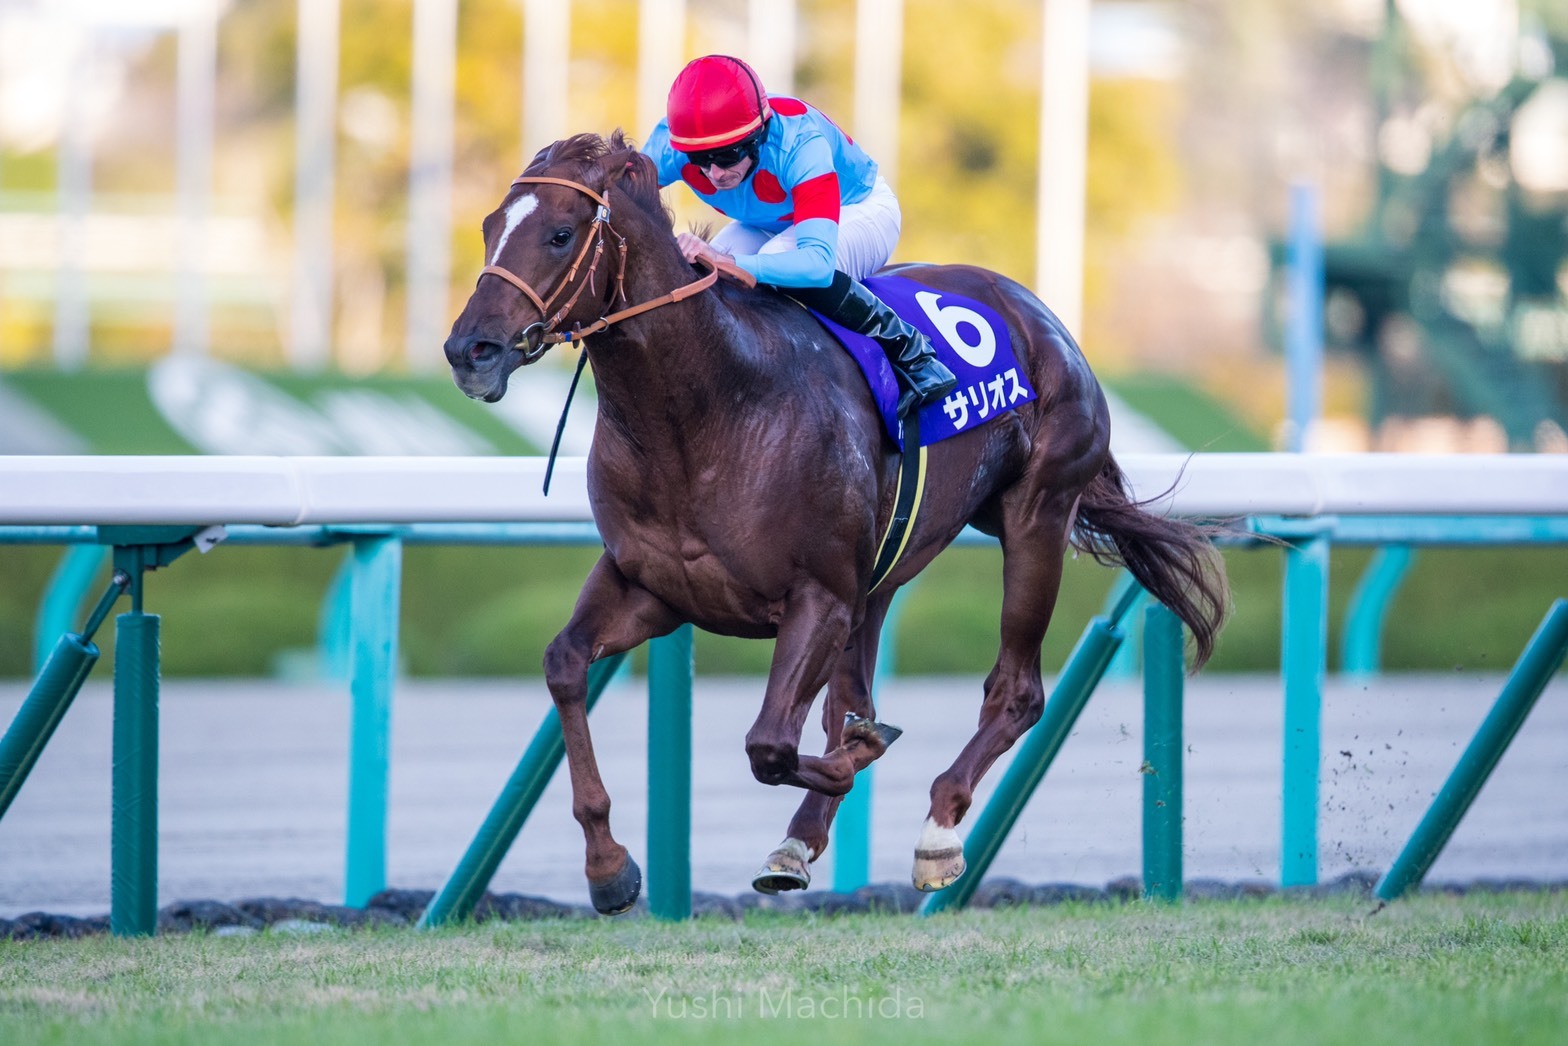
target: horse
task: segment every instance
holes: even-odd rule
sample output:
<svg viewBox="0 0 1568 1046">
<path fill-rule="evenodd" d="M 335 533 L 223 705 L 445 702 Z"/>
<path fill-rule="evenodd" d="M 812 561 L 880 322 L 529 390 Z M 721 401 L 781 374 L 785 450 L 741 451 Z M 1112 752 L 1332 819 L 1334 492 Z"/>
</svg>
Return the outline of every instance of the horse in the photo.
<svg viewBox="0 0 1568 1046">
<path fill-rule="evenodd" d="M 901 265 L 891 269 L 926 286 L 986 303 L 1001 316 L 1038 398 L 931 447 L 922 501 L 898 563 L 873 587 L 873 562 L 892 515 L 901 457 L 854 362 L 817 320 L 785 294 L 700 270 L 682 257 L 651 161 L 619 130 L 607 137 L 581 133 L 541 149 L 481 226 L 487 263 L 443 346 L 455 384 L 468 397 L 494 403 L 506 393 L 510 376 L 563 341 L 580 341 L 598 388 L 597 418 L 587 464 L 588 495 L 604 547 L 565 626 L 547 647 L 543 667 L 563 734 L 576 817 L 584 832 L 589 896 L 600 914 L 624 913 L 639 897 L 642 872 L 609 828 L 610 799 L 597 768 L 586 712 L 588 666 L 688 623 L 716 634 L 775 640 L 760 711 L 744 740 L 753 776 L 763 784 L 801 787 L 806 795 L 752 885 L 763 893 L 808 886 L 811 864 L 826 850 L 832 818 L 857 773 L 883 754 L 899 731 L 876 720 L 871 685 L 880 631 L 894 595 L 968 525 L 999 539 L 1003 556 L 999 653 L 984 683 L 977 729 L 952 765 L 935 778 L 916 846 L 911 881 L 923 892 L 944 888 L 965 871 L 959 826 L 985 773 L 1042 715 L 1041 646 L 1051 619 L 1069 546 L 1126 569 L 1191 630 L 1194 672 L 1211 654 L 1229 599 L 1222 563 L 1203 525 L 1153 514 L 1134 498 L 1110 450 L 1108 404 L 1082 352 L 1058 318 L 1027 288 L 997 273 L 969 265 Z M 801 753 L 802 729 L 823 687 L 824 755 Z"/>
</svg>

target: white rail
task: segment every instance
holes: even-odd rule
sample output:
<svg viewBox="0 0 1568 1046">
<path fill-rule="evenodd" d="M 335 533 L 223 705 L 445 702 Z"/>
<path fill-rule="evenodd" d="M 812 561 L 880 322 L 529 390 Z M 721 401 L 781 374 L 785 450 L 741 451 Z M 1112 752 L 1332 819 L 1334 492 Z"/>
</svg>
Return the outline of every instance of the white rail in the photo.
<svg viewBox="0 0 1568 1046">
<path fill-rule="evenodd" d="M 549 497 L 541 493 L 545 459 L 533 457 L 0 456 L 0 525 L 203 524 L 327 525 L 364 523 L 590 521 L 584 457 L 558 458 Z M 1184 516 L 1313 515 L 1568 515 L 1568 455 L 1441 455 L 1149 454 L 1124 456 L 1122 464 L 1138 497 L 1158 499 L 1156 509 Z"/>
</svg>

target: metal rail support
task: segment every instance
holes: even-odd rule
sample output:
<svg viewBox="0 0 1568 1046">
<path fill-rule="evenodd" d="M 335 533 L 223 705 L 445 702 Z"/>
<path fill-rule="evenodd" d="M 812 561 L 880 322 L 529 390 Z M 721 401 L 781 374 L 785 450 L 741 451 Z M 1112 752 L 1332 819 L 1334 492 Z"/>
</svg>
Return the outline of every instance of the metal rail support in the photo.
<svg viewBox="0 0 1568 1046">
<path fill-rule="evenodd" d="M 1352 595 L 1342 633 L 1340 671 L 1347 675 L 1366 677 L 1377 675 L 1381 669 L 1381 640 L 1389 606 L 1415 558 L 1414 550 L 1409 544 L 1390 544 L 1377 549 Z"/>
<path fill-rule="evenodd" d="M 692 901 L 690 846 L 691 826 L 692 768 L 693 627 L 686 623 L 672 633 L 651 641 L 649 650 L 648 807 L 648 863 L 647 886 L 650 915 L 662 920 L 683 920 L 691 917 Z"/>
<path fill-rule="evenodd" d="M 167 565 L 195 547 L 202 528 L 145 526 L 99 527 L 99 541 L 112 545 L 115 570 L 128 575 L 131 610 L 117 617 L 114 680 L 110 930 L 117 936 L 152 935 L 156 929 L 158 833 L 158 725 L 159 721 L 160 617 L 143 612 L 144 573 Z"/>
<path fill-rule="evenodd" d="M 41 672 L 56 648 L 50 645 L 58 638 L 70 632 L 81 602 L 109 559 L 109 550 L 97 545 L 76 545 L 68 547 L 51 578 L 36 615 L 34 672 Z"/>
<path fill-rule="evenodd" d="M 856 773 L 852 790 L 842 797 L 834 817 L 831 852 L 833 856 L 833 891 L 848 894 L 870 883 L 871 868 L 872 822 L 876 762 Z M 893 598 L 882 627 L 878 648 L 872 691 L 881 719 L 886 680 L 893 678 L 897 655 L 896 638 L 898 621 L 910 591 L 918 581 L 918 577 L 901 587 Z"/>
<path fill-rule="evenodd" d="M 1153 602 L 1144 613 L 1144 737 L 1142 837 L 1143 851 L 1143 889 L 1145 898 L 1170 902 L 1180 901 L 1183 887 L 1183 771 L 1184 630 L 1181 620 L 1163 604 Z"/>
<path fill-rule="evenodd" d="M 1136 612 L 1146 595 L 1130 574 L 1124 571 L 1117 574 L 1116 579 L 1107 593 L 1101 609 L 1101 614 L 1110 614 L 1115 606 L 1122 598 L 1128 585 L 1139 590 L 1139 598 L 1129 607 L 1125 638 L 1107 669 L 1106 678 L 1118 681 L 1132 681 L 1138 679 L 1143 643 L 1143 619 Z"/>
<path fill-rule="evenodd" d="M 1381 901 L 1395 900 L 1420 884 L 1526 719 L 1543 690 L 1568 655 L 1568 598 L 1555 601 L 1513 668 L 1503 690 L 1410 839 L 1374 891 Z"/>
<path fill-rule="evenodd" d="M 101 655 L 92 640 L 114 603 L 130 584 L 129 575 L 117 571 L 81 633 L 67 632 L 61 636 L 40 670 L 32 689 L 0 743 L 0 819 L 4 815 Z"/>
<path fill-rule="evenodd" d="M 557 711 L 551 708 L 452 875 L 426 908 L 417 926 L 426 929 L 468 919 L 564 755 L 564 743 Z M 586 703 L 590 712 L 626 656 L 622 653 L 591 664 L 588 673 Z"/>
<path fill-rule="evenodd" d="M 111 844 L 111 932 L 118 936 L 150 935 L 155 932 L 158 856 L 158 806 L 160 618 L 137 609 L 117 617 L 114 677 L 113 752 Z"/>
<path fill-rule="evenodd" d="M 1283 784 L 1281 887 L 1314 885 L 1318 875 L 1318 806 L 1320 775 L 1322 689 L 1326 673 L 1329 537 L 1332 521 L 1303 520 L 1300 533 L 1285 550 L 1282 651 L 1284 699 Z"/>
<path fill-rule="evenodd" d="M 386 845 L 392 703 L 397 664 L 402 553 L 402 543 L 395 535 L 357 535 L 353 540 L 349 594 L 352 622 L 351 662 L 351 720 L 345 872 L 345 905 L 361 907 L 386 886 Z"/>
</svg>

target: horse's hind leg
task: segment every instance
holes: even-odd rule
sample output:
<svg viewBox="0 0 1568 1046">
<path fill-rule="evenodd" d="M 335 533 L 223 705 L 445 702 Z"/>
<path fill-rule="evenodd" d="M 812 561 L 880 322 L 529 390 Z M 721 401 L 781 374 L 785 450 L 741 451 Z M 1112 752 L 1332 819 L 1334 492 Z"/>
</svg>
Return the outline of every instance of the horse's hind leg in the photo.
<svg viewBox="0 0 1568 1046">
<path fill-rule="evenodd" d="M 940 890 L 953 882 L 964 872 L 963 846 L 955 828 L 971 805 L 974 789 L 991 765 L 1039 720 L 1045 706 L 1039 652 L 1053 613 L 1061 579 L 1062 563 L 1074 500 L 1056 497 L 1026 513 L 1005 504 L 1002 533 L 1004 586 L 999 657 L 986 682 L 978 729 L 950 768 L 932 784 L 930 811 L 917 844 L 912 878 L 915 886 L 922 891 Z"/>
<path fill-rule="evenodd" d="M 544 664 L 547 682 L 559 718 L 570 775 L 574 815 L 583 828 L 586 844 L 585 870 L 594 907 L 602 914 L 619 914 L 633 906 L 641 889 L 641 872 L 624 846 L 615 841 L 609 826 L 610 799 L 598 770 L 587 719 L 587 670 L 591 661 L 630 649 L 653 637 L 667 633 L 681 623 L 669 608 L 646 591 L 628 582 L 607 555 L 601 558 L 586 581 L 571 620 L 547 648 Z"/>
<path fill-rule="evenodd" d="M 823 706 L 823 724 L 829 754 L 839 745 L 865 743 L 864 734 L 874 732 L 884 748 L 901 733 L 894 727 L 876 723 L 871 685 L 874 674 L 879 637 L 891 597 L 882 597 L 869 604 L 864 619 L 839 658 Z M 828 845 L 831 824 L 842 798 L 809 790 L 789 823 L 784 841 L 770 854 L 753 880 L 754 889 L 769 894 L 808 887 L 810 880 L 809 865 L 820 857 Z"/>
</svg>

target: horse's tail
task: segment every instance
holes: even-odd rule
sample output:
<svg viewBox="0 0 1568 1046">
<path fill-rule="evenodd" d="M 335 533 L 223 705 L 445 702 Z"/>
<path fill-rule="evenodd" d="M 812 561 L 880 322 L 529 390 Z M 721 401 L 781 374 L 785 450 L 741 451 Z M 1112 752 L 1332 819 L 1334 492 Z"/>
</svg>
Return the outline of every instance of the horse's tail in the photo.
<svg viewBox="0 0 1568 1046">
<path fill-rule="evenodd" d="M 1130 495 L 1124 473 L 1114 459 L 1108 457 L 1105 465 L 1080 496 L 1075 529 L 1070 539 L 1074 547 L 1109 565 L 1124 565 L 1148 593 L 1172 610 L 1190 630 L 1195 640 L 1194 672 L 1212 655 L 1215 640 L 1229 610 L 1229 594 L 1223 560 L 1209 538 L 1216 529 L 1148 512 Z"/>
</svg>

